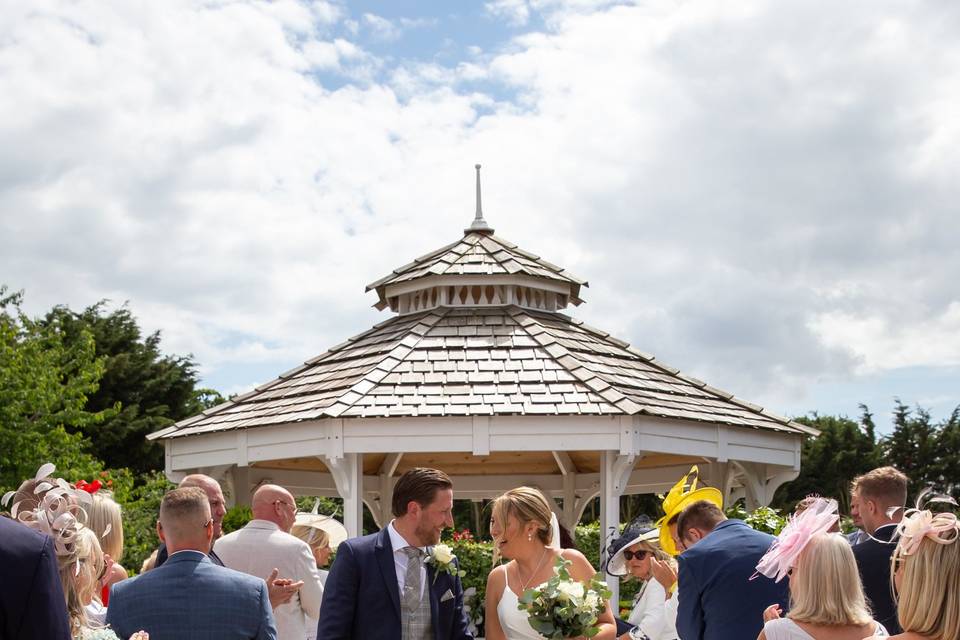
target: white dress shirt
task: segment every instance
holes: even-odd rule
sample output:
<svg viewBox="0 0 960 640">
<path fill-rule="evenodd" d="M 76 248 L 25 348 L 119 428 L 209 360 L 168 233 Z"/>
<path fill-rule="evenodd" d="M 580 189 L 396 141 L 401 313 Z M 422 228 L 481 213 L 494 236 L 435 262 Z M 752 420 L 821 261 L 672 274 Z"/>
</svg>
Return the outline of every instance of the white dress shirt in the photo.
<svg viewBox="0 0 960 640">
<path fill-rule="evenodd" d="M 408 557 L 402 549 L 413 546 L 398 532 L 394 526 L 392 519 L 387 528 L 388 533 L 393 551 L 393 555 L 398 584 L 399 592 L 402 594 L 405 586 L 405 579 L 408 563 Z M 420 575 L 420 583 L 421 587 L 420 596 L 422 599 L 427 579 L 425 564 L 421 563 Z M 419 547 L 421 551 L 426 552 L 426 547 Z"/>
<path fill-rule="evenodd" d="M 276 524 L 265 520 L 253 519 L 244 527 L 217 540 L 215 544 L 215 551 L 227 567 L 264 579 L 268 577 L 275 567 L 279 569 L 279 576 L 297 581 L 302 580 L 304 584 L 290 602 L 279 606 L 273 612 L 276 624 L 278 640 L 303 640 L 316 631 L 323 589 L 314 556 L 308 544 L 296 537 L 280 530 Z"/>
</svg>

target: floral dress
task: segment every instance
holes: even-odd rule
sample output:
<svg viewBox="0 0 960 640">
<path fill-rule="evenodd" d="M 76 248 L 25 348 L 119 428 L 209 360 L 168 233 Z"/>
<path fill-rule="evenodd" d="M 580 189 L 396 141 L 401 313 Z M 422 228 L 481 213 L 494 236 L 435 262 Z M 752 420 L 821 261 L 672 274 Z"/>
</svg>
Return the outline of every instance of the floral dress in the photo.
<svg viewBox="0 0 960 640">
<path fill-rule="evenodd" d="M 79 635 L 75 636 L 73 640 L 120 640 L 114 631 L 111 629 L 105 627 L 96 629 L 86 628 L 82 629 Z"/>
</svg>

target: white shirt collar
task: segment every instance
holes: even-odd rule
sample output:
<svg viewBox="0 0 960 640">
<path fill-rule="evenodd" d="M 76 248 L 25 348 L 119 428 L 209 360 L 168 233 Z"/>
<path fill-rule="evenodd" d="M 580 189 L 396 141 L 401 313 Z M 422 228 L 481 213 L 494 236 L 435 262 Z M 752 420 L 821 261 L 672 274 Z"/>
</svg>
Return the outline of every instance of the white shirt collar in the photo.
<svg viewBox="0 0 960 640">
<path fill-rule="evenodd" d="M 398 552 L 407 547 L 412 546 L 395 528 L 393 519 L 388 525 L 387 530 L 391 541 L 391 545 L 394 552 Z M 425 552 L 426 547 L 418 547 Z"/>
<path fill-rule="evenodd" d="M 246 526 L 251 528 L 258 529 L 275 530 L 279 531 L 280 527 L 275 523 L 267 520 L 257 519 L 253 519 L 248 522 Z"/>
</svg>

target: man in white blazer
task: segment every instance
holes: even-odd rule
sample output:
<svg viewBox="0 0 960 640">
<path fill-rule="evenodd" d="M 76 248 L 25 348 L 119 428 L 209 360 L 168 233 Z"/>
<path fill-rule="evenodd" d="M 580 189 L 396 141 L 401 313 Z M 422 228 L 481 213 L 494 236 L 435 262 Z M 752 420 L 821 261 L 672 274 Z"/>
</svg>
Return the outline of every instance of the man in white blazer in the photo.
<svg viewBox="0 0 960 640">
<path fill-rule="evenodd" d="M 320 608 L 323 589 L 315 559 L 309 545 L 289 533 L 295 521 L 297 509 L 293 496 L 285 489 L 276 485 L 263 485 L 254 493 L 251 506 L 254 519 L 244 527 L 217 540 L 214 547 L 217 554 L 227 567 L 259 577 L 270 574 L 273 569 L 279 569 L 280 575 L 304 583 L 289 603 L 281 605 L 274 610 L 278 640 L 301 640 L 314 637 Z"/>
</svg>

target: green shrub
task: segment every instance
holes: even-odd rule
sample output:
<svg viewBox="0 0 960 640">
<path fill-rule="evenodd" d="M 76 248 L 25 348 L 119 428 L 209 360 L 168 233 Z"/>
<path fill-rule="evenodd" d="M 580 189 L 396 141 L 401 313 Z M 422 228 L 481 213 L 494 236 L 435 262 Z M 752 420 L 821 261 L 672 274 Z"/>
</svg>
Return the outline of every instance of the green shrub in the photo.
<svg viewBox="0 0 960 640">
<path fill-rule="evenodd" d="M 756 530 L 775 535 L 779 533 L 786 524 L 786 520 L 785 516 L 781 514 L 779 509 L 775 509 L 768 507 L 760 507 L 752 512 L 747 512 L 742 503 L 738 502 L 726 510 L 726 514 L 728 518 L 740 519 Z"/>
<path fill-rule="evenodd" d="M 237 505 L 227 510 L 223 520 L 222 527 L 223 534 L 230 533 L 239 529 L 246 525 L 253 518 L 251 508 L 245 505 Z"/>
</svg>

